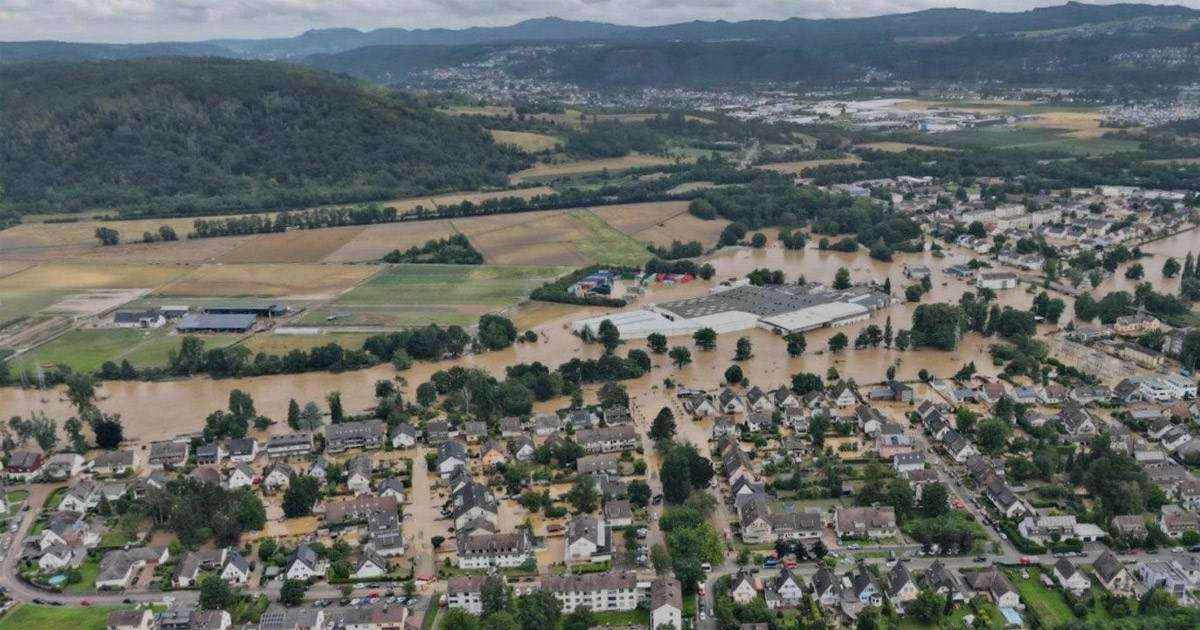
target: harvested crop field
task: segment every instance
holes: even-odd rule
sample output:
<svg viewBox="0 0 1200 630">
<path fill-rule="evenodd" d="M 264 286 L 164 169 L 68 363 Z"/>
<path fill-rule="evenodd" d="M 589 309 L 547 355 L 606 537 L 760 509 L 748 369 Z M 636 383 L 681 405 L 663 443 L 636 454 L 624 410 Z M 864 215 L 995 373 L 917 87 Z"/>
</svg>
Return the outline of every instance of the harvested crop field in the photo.
<svg viewBox="0 0 1200 630">
<path fill-rule="evenodd" d="M 207 265 L 159 290 L 156 294 L 162 296 L 289 297 L 295 299 L 321 299 L 335 296 L 353 287 L 378 272 L 381 267 L 364 265 L 284 264 L 263 264 L 259 265 Z"/>
<path fill-rule="evenodd" d="M 419 197 L 379 202 L 379 205 L 386 207 L 395 207 L 401 215 L 420 206 L 431 210 L 440 205 L 450 205 L 470 201 L 475 204 L 491 199 L 512 198 L 530 199 L 537 196 L 553 194 L 555 190 L 546 186 L 533 187 L 509 190 L 485 192 L 461 193 L 452 193 L 430 197 Z"/>
<path fill-rule="evenodd" d="M 132 243 L 104 247 L 96 245 L 73 245 L 18 249 L 7 253 L 14 258 L 33 261 L 54 261 L 73 262 L 83 260 L 98 262 L 185 264 L 208 262 L 230 250 L 249 242 L 254 236 L 235 236 L 207 239 L 186 239 L 174 242 Z"/>
<path fill-rule="evenodd" d="M 563 164 L 541 164 L 512 175 L 512 181 L 517 182 L 527 179 L 545 178 L 561 176 L 577 175 L 598 172 L 604 170 L 615 171 L 648 166 L 660 166 L 674 163 L 673 159 L 647 155 L 629 155 L 623 157 L 575 162 Z"/>
<path fill-rule="evenodd" d="M 4 261 L 0 260 L 0 277 L 8 276 L 33 266 L 34 263 L 22 261 Z"/>
<path fill-rule="evenodd" d="M 449 219 L 410 221 L 373 225 L 365 227 L 353 238 L 325 257 L 322 262 L 333 263 L 356 262 L 378 260 L 388 253 L 396 249 L 405 250 L 411 247 L 420 247 L 430 240 L 443 239 L 456 233 Z"/>
<path fill-rule="evenodd" d="M 659 246 L 669 247 L 673 241 L 677 240 L 685 243 L 694 240 L 703 244 L 706 248 L 715 246 L 720 234 L 730 222 L 725 219 L 703 220 L 685 212 L 670 218 L 661 225 L 656 224 L 630 235 L 635 241 L 649 243 Z"/>
<path fill-rule="evenodd" d="M 598 263 L 625 266 L 636 266 L 646 263 L 651 256 L 644 246 L 611 226 L 600 217 L 589 210 L 574 210 L 570 212 L 572 218 L 589 229 L 593 233 L 590 237 L 573 242 L 577 249 L 584 255 Z"/>
<path fill-rule="evenodd" d="M 369 226 L 348 226 L 310 230 L 297 230 L 261 235 L 237 248 L 230 251 L 219 258 L 222 263 L 311 263 L 320 262 L 359 236 Z"/>
<path fill-rule="evenodd" d="M 787 174 L 801 174 L 806 170 L 826 165 L 847 164 L 855 164 L 861 162 L 861 159 L 856 156 L 851 157 L 808 160 L 767 164 L 757 166 L 757 168 L 776 171 Z"/>
<path fill-rule="evenodd" d="M 1048 128 L 1065 130 L 1064 135 L 1074 138 L 1086 139 L 1091 138 L 1099 138 L 1112 129 L 1107 129 L 1100 126 L 1103 116 L 1098 112 L 1060 111 L 1040 113 L 1037 118 L 1020 122 L 1018 126 L 1032 128 Z"/>
<path fill-rule="evenodd" d="M 549 242 L 572 241 L 588 238 L 591 234 L 587 227 L 579 223 L 570 215 L 564 211 L 525 216 L 527 220 L 515 225 L 470 236 L 474 245 L 486 254 L 492 249 L 513 246 Z"/>
<path fill-rule="evenodd" d="M 626 234 L 631 234 L 663 222 L 670 218 L 687 211 L 688 201 L 668 201 L 617 205 L 593 208 L 592 212 L 616 229 Z"/>
<path fill-rule="evenodd" d="M 133 265 L 105 263 L 97 264 L 70 263 L 44 263 L 0 279 L 0 288 L 11 289 L 92 289 L 115 288 L 154 288 L 175 279 L 189 271 L 191 267 L 177 266 Z"/>
<path fill-rule="evenodd" d="M 871 149 L 880 151 L 895 152 L 903 152 L 912 149 L 920 151 L 947 151 L 954 150 L 949 148 L 923 144 L 899 142 L 875 142 L 858 145 L 855 145 L 859 148 Z"/>
<path fill-rule="evenodd" d="M 562 242 L 560 243 L 521 244 L 494 248 L 488 251 L 487 258 L 492 264 L 507 265 L 556 266 L 581 267 L 589 265 L 596 262 L 583 254 L 571 243 Z"/>
<path fill-rule="evenodd" d="M 20 248 L 80 244 L 99 245 L 94 233 L 97 227 L 107 227 L 117 230 L 120 234 L 122 243 L 140 240 L 145 232 L 156 232 L 160 226 L 166 225 L 173 228 L 180 239 L 184 239 L 193 226 L 194 218 L 163 218 L 125 221 L 82 221 L 66 223 L 40 223 L 22 224 L 0 232 L 0 251 Z"/>
<path fill-rule="evenodd" d="M 552 150 L 561 142 L 557 137 L 535 133 L 498 130 L 488 130 L 497 143 L 513 145 L 522 150 L 533 153 Z"/>
<path fill-rule="evenodd" d="M 480 315 L 493 311 L 495 307 L 483 305 L 469 306 L 448 306 L 368 307 L 354 306 L 322 307 L 311 310 L 302 316 L 298 323 L 302 325 L 335 328 L 341 326 L 374 327 L 397 327 L 424 326 L 432 323 L 444 326 L 456 325 L 467 327 L 475 325 Z M 350 315 L 333 321 L 326 319 L 332 315 Z"/>
</svg>

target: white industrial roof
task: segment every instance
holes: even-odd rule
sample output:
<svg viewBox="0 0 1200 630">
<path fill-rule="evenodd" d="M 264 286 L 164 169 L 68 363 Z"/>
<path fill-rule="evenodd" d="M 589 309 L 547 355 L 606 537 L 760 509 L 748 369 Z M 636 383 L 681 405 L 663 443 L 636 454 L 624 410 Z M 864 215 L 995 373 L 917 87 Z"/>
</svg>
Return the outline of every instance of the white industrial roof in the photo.
<svg viewBox="0 0 1200 630">
<path fill-rule="evenodd" d="M 673 321 L 657 311 L 645 309 L 638 309 L 574 322 L 572 328 L 577 334 L 587 330 L 592 334 L 597 334 L 601 322 L 607 319 L 616 326 L 622 338 L 629 339 L 646 337 L 653 333 L 668 335 L 690 334 L 702 327 L 689 320 L 679 318 Z"/>
<path fill-rule="evenodd" d="M 794 332 L 814 329 L 849 318 L 866 315 L 869 311 L 866 307 L 858 304 L 839 302 L 830 302 L 796 311 L 762 319 L 762 323 L 773 328 Z"/>
</svg>

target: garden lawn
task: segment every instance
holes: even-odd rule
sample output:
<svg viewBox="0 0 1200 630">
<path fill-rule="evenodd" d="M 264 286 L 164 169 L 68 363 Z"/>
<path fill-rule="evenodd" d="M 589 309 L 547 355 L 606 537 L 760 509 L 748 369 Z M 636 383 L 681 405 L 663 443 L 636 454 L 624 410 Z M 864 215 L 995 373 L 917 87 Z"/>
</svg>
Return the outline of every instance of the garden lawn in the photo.
<svg viewBox="0 0 1200 630">
<path fill-rule="evenodd" d="M 81 577 L 81 581 L 74 584 L 66 584 L 64 587 L 64 592 L 69 593 L 87 593 L 96 591 L 95 581 L 100 568 L 99 565 L 99 559 L 94 558 L 90 556 L 80 565 L 79 569 Z"/>
<path fill-rule="evenodd" d="M 598 626 L 606 626 L 610 627 L 621 626 L 639 626 L 644 627 L 648 625 L 650 620 L 649 609 L 639 607 L 631 611 L 609 612 L 595 612 L 594 615 Z"/>
<path fill-rule="evenodd" d="M 1039 575 L 1043 574 L 1040 569 L 1030 567 L 1028 579 L 1022 578 L 1020 572 L 1014 572 L 1009 575 L 1018 590 L 1022 598 L 1033 613 L 1037 615 L 1043 627 L 1053 627 L 1077 620 L 1070 607 L 1057 590 L 1047 588 L 1041 584 Z"/>
<path fill-rule="evenodd" d="M 90 607 L 74 606 L 51 607 L 28 604 L 19 604 L 15 609 L 0 619 L 0 630 L 66 629 L 75 630 L 105 630 L 109 612 L 123 608 L 95 606 Z"/>
</svg>

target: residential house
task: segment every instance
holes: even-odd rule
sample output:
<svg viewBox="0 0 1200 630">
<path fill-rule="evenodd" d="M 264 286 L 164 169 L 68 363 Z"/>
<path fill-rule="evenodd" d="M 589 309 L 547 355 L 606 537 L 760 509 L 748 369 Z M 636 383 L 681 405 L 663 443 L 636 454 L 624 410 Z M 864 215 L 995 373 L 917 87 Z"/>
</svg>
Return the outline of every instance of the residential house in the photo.
<svg viewBox="0 0 1200 630">
<path fill-rule="evenodd" d="M 842 598 L 840 582 L 829 568 L 825 566 L 821 566 L 813 575 L 811 582 L 815 600 L 823 607 L 832 607 L 838 604 Z"/>
<path fill-rule="evenodd" d="M 451 438 L 451 432 L 449 423 L 443 419 L 427 422 L 425 430 L 425 436 L 427 443 L 431 446 L 437 446 L 447 441 Z"/>
<path fill-rule="evenodd" d="M 769 589 L 772 595 L 767 601 L 769 608 L 784 607 L 795 607 L 800 605 L 803 595 L 803 589 L 800 582 L 789 569 L 781 569 L 778 575 L 763 586 L 765 590 Z"/>
<path fill-rule="evenodd" d="M 326 444 L 325 453 L 339 453 L 350 449 L 359 448 L 366 450 L 383 448 L 385 437 L 385 429 L 381 420 L 367 420 L 363 421 L 345 422 L 329 425 L 325 431 Z"/>
<path fill-rule="evenodd" d="M 772 401 L 775 407 L 781 410 L 800 408 L 801 402 L 792 390 L 786 387 L 778 387 L 772 394 Z"/>
<path fill-rule="evenodd" d="M 225 453 L 223 449 L 218 444 L 205 444 L 197 447 L 195 451 L 195 461 L 197 465 L 214 465 L 218 464 L 224 459 Z"/>
<path fill-rule="evenodd" d="M 899 453 L 893 457 L 893 466 L 898 473 L 902 473 L 924 469 L 926 461 L 926 455 L 922 452 Z"/>
<path fill-rule="evenodd" d="M 278 434 L 270 437 L 265 447 L 268 457 L 274 459 L 295 457 L 311 453 L 313 449 L 313 435 L 308 430 L 292 434 Z"/>
<path fill-rule="evenodd" d="M 685 410 L 697 418 L 709 417 L 717 415 L 719 411 L 717 407 L 707 395 L 702 393 L 696 393 L 685 399 L 683 403 Z"/>
<path fill-rule="evenodd" d="M 1111 550 L 1105 550 L 1092 565 L 1093 573 L 1103 586 L 1111 593 L 1125 595 L 1132 593 L 1134 588 L 1134 577 L 1121 560 Z"/>
<path fill-rule="evenodd" d="M 228 455 L 231 462 L 238 463 L 252 463 L 257 456 L 259 443 L 255 438 L 232 438 L 229 443 Z"/>
<path fill-rule="evenodd" d="M 944 441 L 944 445 L 948 454 L 958 463 L 964 463 L 972 456 L 980 453 L 969 440 L 955 430 L 951 430 L 946 433 Z"/>
<path fill-rule="evenodd" d="M 934 561 L 926 571 L 923 577 L 923 586 L 954 601 L 962 601 L 966 598 L 962 584 L 955 572 L 944 565 L 940 559 Z"/>
<path fill-rule="evenodd" d="M 1007 389 L 1002 382 L 993 382 L 984 384 L 979 388 L 978 397 L 981 402 L 990 405 L 997 403 L 1008 395 Z"/>
<path fill-rule="evenodd" d="M 533 461 L 536 455 L 536 445 L 531 437 L 524 435 L 519 435 L 511 444 L 513 456 L 518 460 L 526 462 Z"/>
<path fill-rule="evenodd" d="M 97 453 L 93 459 L 91 469 L 93 474 L 102 476 L 113 475 L 122 473 L 135 474 L 139 471 L 141 464 L 141 457 L 139 452 L 134 450 L 112 450 Z"/>
<path fill-rule="evenodd" d="M 976 287 L 997 290 L 1016 288 L 1017 278 L 1015 274 L 1011 272 L 985 272 L 980 274 L 976 279 Z"/>
<path fill-rule="evenodd" d="M 417 436 L 416 429 L 410 424 L 406 422 L 401 422 L 391 429 L 390 434 L 390 438 L 393 448 L 398 449 L 408 449 L 416 446 Z"/>
<path fill-rule="evenodd" d="M 603 510 L 604 518 L 610 527 L 625 527 L 633 524 L 633 514 L 630 502 L 627 500 L 611 500 L 604 503 Z"/>
<path fill-rule="evenodd" d="M 716 439 L 724 435 L 736 436 L 737 430 L 735 421 L 733 417 L 729 415 L 721 415 L 714 418 L 712 429 L 712 438 Z"/>
<path fill-rule="evenodd" d="M 77 483 L 69 489 L 59 504 L 58 510 L 76 512 L 86 512 L 99 505 L 101 497 L 101 487 L 96 481 L 85 480 Z"/>
<path fill-rule="evenodd" d="M 371 485 L 373 466 L 373 462 L 370 457 L 364 454 L 360 454 L 353 457 L 346 462 L 346 471 L 347 487 L 356 495 L 365 494 L 371 490 Z"/>
<path fill-rule="evenodd" d="M 874 576 L 865 563 L 860 561 L 850 577 L 854 596 L 862 606 L 880 606 L 883 601 L 883 592 Z"/>
<path fill-rule="evenodd" d="M 351 576 L 354 579 L 374 579 L 379 578 L 387 574 L 389 570 L 388 561 L 373 551 L 369 550 L 364 552 L 356 564 Z"/>
<path fill-rule="evenodd" d="M 316 457 L 308 467 L 306 471 L 307 475 L 316 479 L 322 484 L 328 483 L 329 460 L 322 454 Z"/>
<path fill-rule="evenodd" d="M 1140 515 L 1119 515 L 1112 518 L 1112 528 L 1121 535 L 1140 539 L 1144 539 L 1148 534 L 1148 529 L 1146 523 Z"/>
<path fill-rule="evenodd" d="M 573 409 L 568 412 L 567 422 L 576 430 L 588 428 L 592 428 L 599 424 L 600 418 L 591 409 L 585 408 Z M 613 420 L 620 424 L 625 424 L 631 421 L 624 418 L 617 418 L 614 413 Z M 624 410 L 628 413 L 627 409 Z"/>
<path fill-rule="evenodd" d="M 564 556 L 564 561 L 568 563 L 577 562 L 599 563 L 611 559 L 612 551 L 609 526 L 604 520 L 596 518 L 586 513 L 580 513 L 573 517 L 567 524 L 567 539 Z"/>
<path fill-rule="evenodd" d="M 438 473 L 444 479 L 448 479 L 456 470 L 467 468 L 468 456 L 466 446 L 459 442 L 455 441 L 447 441 L 439 444 L 437 453 L 436 466 Z"/>
<path fill-rule="evenodd" d="M 1054 564 L 1053 575 L 1063 587 L 1078 596 L 1082 594 L 1091 588 L 1091 582 L 1067 557 L 1062 557 Z"/>
<path fill-rule="evenodd" d="M 458 567 L 462 569 L 486 569 L 491 567 L 508 568 L 518 567 L 534 556 L 533 544 L 524 528 L 513 533 L 503 534 L 493 534 L 483 533 L 464 536 L 460 536 L 456 539 Z"/>
<path fill-rule="evenodd" d="M 748 390 L 745 399 L 748 411 L 760 413 L 768 413 L 774 410 L 774 405 L 770 397 L 759 386 L 755 385 Z"/>
<path fill-rule="evenodd" d="M 81 455 L 74 453 L 57 453 L 50 456 L 47 460 L 43 468 L 43 472 L 52 477 L 60 479 L 65 479 L 74 477 L 84 470 L 87 462 Z"/>
<path fill-rule="evenodd" d="M 743 569 L 737 572 L 731 579 L 730 584 L 730 591 L 731 597 L 735 603 L 744 605 L 752 602 L 757 598 L 758 594 L 757 579 L 754 574 L 747 570 Z"/>
<path fill-rule="evenodd" d="M 752 412 L 747 415 L 746 424 L 747 428 L 750 432 L 757 433 L 767 432 L 771 430 L 774 425 L 773 414 L 760 412 Z"/>
<path fill-rule="evenodd" d="M 250 564 L 238 551 L 235 550 L 230 553 L 226 562 L 219 575 L 220 579 L 229 583 L 236 584 L 245 584 L 249 579 L 251 571 Z"/>
<path fill-rule="evenodd" d="M 1181 602 L 1186 600 L 1189 586 L 1187 576 L 1169 562 L 1159 561 L 1142 561 L 1135 565 L 1134 572 L 1146 590 L 1157 588 L 1161 588 L 1171 593 Z"/>
<path fill-rule="evenodd" d="M 498 520 L 497 502 L 494 493 L 486 486 L 474 481 L 470 481 L 464 484 L 451 494 L 451 514 L 456 529 L 461 530 L 469 525 L 478 526 L 479 521 L 489 524 L 493 530 L 497 524 Z"/>
<path fill-rule="evenodd" d="M 468 421 L 463 426 L 463 435 L 468 444 L 473 444 L 480 443 L 487 435 L 487 426 L 485 422 L 479 421 Z"/>
<path fill-rule="evenodd" d="M 887 595 L 890 600 L 901 603 L 910 601 L 916 598 L 920 590 L 908 569 L 908 564 L 897 561 L 887 575 Z"/>
<path fill-rule="evenodd" d="M 481 591 L 485 577 L 452 577 L 448 579 L 446 597 L 447 595 L 447 607 L 455 609 L 463 610 L 469 613 L 478 615 L 482 613 Z"/>
<path fill-rule="evenodd" d="M 169 558 L 169 551 L 164 547 L 137 547 L 126 550 L 122 549 L 108 551 L 101 560 L 95 580 L 96 589 L 125 589 L 136 572 L 149 564 L 161 564 Z"/>
<path fill-rule="evenodd" d="M 226 483 L 227 487 L 232 490 L 248 487 L 252 486 L 255 480 L 255 474 L 248 464 L 243 462 L 236 465 L 230 473 Z"/>
<path fill-rule="evenodd" d="M 633 423 L 633 417 L 629 408 L 622 405 L 615 405 L 603 410 L 603 415 L 604 423 L 608 426 L 621 426 Z"/>
<path fill-rule="evenodd" d="M 839 509 L 835 512 L 834 527 L 835 531 L 840 538 L 845 536 L 875 538 L 895 536 L 897 526 L 894 508 L 890 506 L 866 507 L 844 508 Z"/>
<path fill-rule="evenodd" d="M 167 441 L 169 442 L 155 442 L 151 446 L 147 464 L 152 468 L 161 469 L 170 466 L 180 466 L 187 462 L 190 452 L 190 445 L 187 441 L 181 442 Z"/>
<path fill-rule="evenodd" d="M 719 412 L 726 414 L 737 414 L 746 412 L 746 404 L 740 396 L 727 387 L 718 396 L 717 402 Z"/>
<path fill-rule="evenodd" d="M 290 478 L 293 472 L 289 464 L 284 459 L 279 459 L 271 464 L 264 476 L 263 481 L 263 486 L 268 489 L 273 490 L 282 488 L 286 489 L 290 482 Z"/>
<path fill-rule="evenodd" d="M 988 596 L 995 605 L 1000 608 L 1011 607 L 1015 608 L 1020 605 L 1020 596 L 1014 585 L 998 567 L 991 567 L 982 571 L 965 573 L 964 578 L 967 585 L 974 592 Z"/>
<path fill-rule="evenodd" d="M 555 414 L 541 413 L 534 416 L 535 431 L 535 435 L 539 437 L 545 437 L 557 433 L 563 429 L 563 424 L 560 418 Z"/>
<path fill-rule="evenodd" d="M 306 544 L 302 544 L 295 549 L 284 570 L 285 578 L 291 580 L 305 580 L 323 575 L 324 571 L 320 561 L 314 550 Z"/>
<path fill-rule="evenodd" d="M 563 614 L 569 614 L 578 608 L 586 606 L 594 612 L 627 611 L 635 609 L 643 597 L 636 573 L 611 571 L 603 573 L 557 575 L 542 575 L 540 588 L 556 596 L 563 604 Z"/>
<path fill-rule="evenodd" d="M 383 497 L 392 497 L 399 503 L 404 502 L 406 493 L 404 483 L 395 477 L 389 476 L 381 483 L 378 492 L 378 496 Z"/>
<path fill-rule="evenodd" d="M 613 452 L 637 449 L 640 439 L 635 428 L 631 426 L 621 426 L 619 427 L 608 427 L 578 431 L 576 435 L 576 440 L 588 453 L 607 452 Z"/>
<path fill-rule="evenodd" d="M 507 464 L 508 456 L 507 448 L 503 443 L 498 440 L 488 440 L 483 448 L 481 456 L 481 464 L 484 469 L 490 469 L 496 466 Z"/>
<path fill-rule="evenodd" d="M 682 620 L 683 606 L 680 582 L 676 578 L 666 577 L 661 577 L 652 581 L 651 588 L 650 610 L 651 616 L 651 627 L 655 630 L 659 630 L 665 626 L 678 630 L 682 630 L 683 625 Z"/>
<path fill-rule="evenodd" d="M 1191 512 L 1181 511 L 1173 513 L 1169 513 L 1164 510 L 1157 519 L 1157 525 L 1164 533 L 1171 537 L 1176 538 L 1181 537 L 1186 531 L 1193 531 L 1200 532 L 1200 517 Z"/>
<path fill-rule="evenodd" d="M 201 571 L 207 571 L 214 572 L 223 567 L 228 556 L 228 549 L 204 549 L 199 551 L 189 552 L 184 555 L 176 568 L 172 581 L 177 588 L 188 588 L 198 584 Z"/>
<path fill-rule="evenodd" d="M 136 610 L 119 610 L 111 611 L 108 615 L 105 628 L 108 630 L 152 630 L 155 628 L 154 621 L 154 615 L 150 609 L 138 609 Z"/>
<path fill-rule="evenodd" d="M 858 403 L 859 400 L 845 380 L 839 380 L 830 393 L 833 402 L 839 407 L 849 407 Z"/>
</svg>

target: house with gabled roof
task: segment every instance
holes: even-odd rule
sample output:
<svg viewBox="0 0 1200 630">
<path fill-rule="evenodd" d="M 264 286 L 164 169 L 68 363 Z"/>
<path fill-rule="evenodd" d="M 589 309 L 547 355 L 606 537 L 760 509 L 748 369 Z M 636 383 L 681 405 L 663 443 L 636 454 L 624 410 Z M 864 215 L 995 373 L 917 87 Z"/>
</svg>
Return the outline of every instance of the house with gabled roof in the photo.
<svg viewBox="0 0 1200 630">
<path fill-rule="evenodd" d="M 412 425 L 406 422 L 399 423 L 390 430 L 389 438 L 394 449 L 406 449 L 415 447 L 417 440 L 417 431 Z"/>
<path fill-rule="evenodd" d="M 790 388 L 781 386 L 771 393 L 772 402 L 776 408 L 783 410 L 785 409 L 798 408 L 801 406 L 801 401 Z"/>
<path fill-rule="evenodd" d="M 276 459 L 269 468 L 263 479 L 263 486 L 269 489 L 287 488 L 290 482 L 290 478 L 293 472 L 286 460 L 282 459 Z"/>
<path fill-rule="evenodd" d="M 726 388 L 719 393 L 717 400 L 719 413 L 730 414 L 737 414 L 746 412 L 746 404 L 740 396 L 729 388 Z"/>
<path fill-rule="evenodd" d="M 886 590 L 888 598 L 894 602 L 901 603 L 911 601 L 917 597 L 919 590 L 916 583 L 908 569 L 906 563 L 896 562 L 887 575 L 887 586 Z"/>
<path fill-rule="evenodd" d="M 734 602 L 744 605 L 752 602 L 758 597 L 758 581 L 754 574 L 747 570 L 743 569 L 737 572 L 731 579 L 730 584 L 730 595 Z"/>
<path fill-rule="evenodd" d="M 964 573 L 964 578 L 967 585 L 974 592 L 987 595 L 997 607 L 1016 607 L 1020 605 L 1020 595 L 1012 583 L 1002 571 L 995 567 L 990 567 L 981 571 Z"/>
<path fill-rule="evenodd" d="M 485 470 L 497 466 L 506 464 L 508 460 L 507 448 L 501 441 L 492 439 L 487 441 L 482 450 L 481 459 L 481 464 Z"/>
<path fill-rule="evenodd" d="M 397 502 L 403 502 L 406 494 L 404 483 L 400 480 L 392 476 L 388 476 L 379 486 L 378 493 L 379 497 L 394 497 Z"/>
<path fill-rule="evenodd" d="M 812 575 L 811 582 L 815 600 L 823 607 L 834 607 L 842 600 L 841 583 L 828 567 L 822 566 Z"/>
<path fill-rule="evenodd" d="M 1054 564 L 1053 571 L 1053 575 L 1063 587 L 1072 592 L 1078 596 L 1087 591 L 1091 588 L 1091 582 L 1067 557 L 1062 557 Z"/>
<path fill-rule="evenodd" d="M 1105 589 L 1114 594 L 1125 595 L 1132 593 L 1134 589 L 1135 580 L 1133 575 L 1116 555 L 1109 550 L 1105 550 L 1092 564 L 1093 573 Z"/>
<path fill-rule="evenodd" d="M 364 454 L 360 454 L 353 457 L 347 461 L 345 467 L 347 480 L 346 485 L 354 494 L 359 495 L 369 492 L 371 488 L 372 473 L 374 466 L 372 459 L 368 456 Z"/>
<path fill-rule="evenodd" d="M 685 410 L 697 418 L 709 417 L 717 415 L 720 411 L 714 402 L 705 393 L 696 393 L 686 398 L 683 403 Z"/>
<path fill-rule="evenodd" d="M 236 549 L 230 553 L 228 558 L 219 575 L 220 579 L 233 584 L 245 584 L 249 579 L 251 570 L 248 562 Z"/>
<path fill-rule="evenodd" d="M 926 571 L 923 577 L 923 586 L 954 601 L 963 601 L 966 597 L 962 584 L 955 572 L 947 567 L 938 559 L 933 562 Z"/>
<path fill-rule="evenodd" d="M 737 431 L 736 423 L 733 417 L 729 415 L 719 415 L 714 419 L 712 429 L 712 438 L 716 439 L 724 435 L 736 435 Z"/>
<path fill-rule="evenodd" d="M 387 574 L 389 570 L 389 566 L 386 559 L 371 550 L 367 550 L 361 555 L 350 577 L 354 579 L 370 579 L 379 578 Z"/>
<path fill-rule="evenodd" d="M 322 564 L 314 550 L 306 544 L 301 544 L 295 549 L 284 570 L 285 578 L 291 580 L 305 580 L 322 575 L 324 572 Z"/>
<path fill-rule="evenodd" d="M 520 461 L 526 462 L 535 460 L 537 447 L 535 443 L 531 437 L 527 435 L 520 435 L 513 440 L 511 444 L 511 450 L 513 457 Z"/>
<path fill-rule="evenodd" d="M 840 407 L 849 407 L 858 403 L 857 397 L 847 382 L 840 379 L 830 392 L 830 396 L 834 404 Z"/>
<path fill-rule="evenodd" d="M 763 413 L 768 413 L 774 410 L 774 405 L 771 399 L 759 386 L 755 385 L 747 391 L 745 399 L 748 411 Z"/>
</svg>

